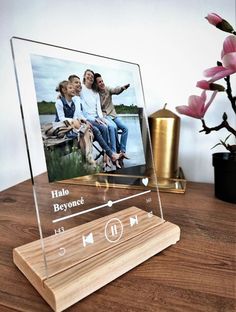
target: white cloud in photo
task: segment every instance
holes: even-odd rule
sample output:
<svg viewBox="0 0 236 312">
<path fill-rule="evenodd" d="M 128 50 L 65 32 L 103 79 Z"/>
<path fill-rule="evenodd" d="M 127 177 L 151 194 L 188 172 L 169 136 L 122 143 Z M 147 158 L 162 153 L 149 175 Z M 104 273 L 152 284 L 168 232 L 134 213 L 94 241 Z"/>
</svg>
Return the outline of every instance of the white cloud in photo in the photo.
<svg viewBox="0 0 236 312">
<path fill-rule="evenodd" d="M 60 81 L 66 80 L 72 74 L 78 75 L 82 80 L 84 71 L 89 68 L 95 72 L 99 72 L 102 76 L 104 81 L 107 86 L 112 87 L 122 86 L 126 84 L 130 83 L 130 88 L 129 88 L 119 95 L 114 95 L 113 100 L 114 104 L 137 105 L 136 95 L 132 73 L 127 71 L 116 68 L 113 69 L 109 67 L 95 64 L 86 64 L 78 62 L 54 58 L 52 57 L 31 54 L 31 62 L 33 74 L 35 89 L 38 102 L 45 101 L 50 102 L 50 101 L 54 102 L 57 96 L 57 92 L 55 90 Z"/>
</svg>

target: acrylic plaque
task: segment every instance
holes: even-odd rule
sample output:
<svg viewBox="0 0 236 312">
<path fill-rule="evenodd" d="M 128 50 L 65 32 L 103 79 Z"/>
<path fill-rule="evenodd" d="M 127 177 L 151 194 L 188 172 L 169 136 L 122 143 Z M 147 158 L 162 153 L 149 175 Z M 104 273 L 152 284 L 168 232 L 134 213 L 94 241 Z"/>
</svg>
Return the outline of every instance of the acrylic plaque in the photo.
<svg viewBox="0 0 236 312">
<path fill-rule="evenodd" d="M 144 245 L 150 238 L 150 233 L 166 223 L 163 217 L 162 210 L 153 163 L 151 146 L 139 65 L 133 63 L 100 56 L 93 54 L 19 38 L 12 37 L 11 41 L 16 77 L 27 149 L 40 236 L 38 241 L 15 249 L 15 263 L 21 270 L 55 311 L 61 311 L 146 259 L 179 239 L 179 232 L 158 250 L 154 248 L 150 254 Z M 72 115 L 65 120 L 57 120 L 57 102 L 63 97 L 67 99 L 67 105 L 79 105 L 74 99 L 75 94 L 66 86 L 61 93 L 57 87 L 61 82 L 66 81 L 72 75 L 79 77 L 82 84 L 82 89 L 79 98 L 83 98 L 83 77 L 87 69 L 100 74 L 105 84 L 110 90 L 129 85 L 120 92 L 111 96 L 117 118 L 127 128 L 125 157 L 121 157 L 117 163 L 96 139 L 93 127 L 86 118 L 84 103 L 81 99 L 79 110 L 84 117 L 82 121 Z M 122 129 L 117 127 L 117 154 L 121 154 L 119 149 L 124 140 Z M 130 251 L 140 245 L 143 256 L 131 255 Z M 89 275 L 95 268 L 97 273 L 91 274 L 90 279 L 97 279 L 101 282 L 90 280 L 89 285 L 86 284 L 85 270 Z M 106 264 L 117 260 L 116 266 L 108 268 Z M 111 138 L 108 130 L 107 146 L 111 147 Z M 75 126 L 74 120 L 79 121 L 79 126 Z M 41 290 L 40 279 L 45 286 Z M 100 96 L 97 91 L 93 91 L 95 96 Z M 61 282 L 60 289 L 55 279 Z M 159 234 L 151 235 L 155 239 Z M 92 287 L 85 292 L 85 287 Z M 75 288 L 84 285 L 83 289 Z M 124 266 L 120 263 L 128 263 Z"/>
</svg>

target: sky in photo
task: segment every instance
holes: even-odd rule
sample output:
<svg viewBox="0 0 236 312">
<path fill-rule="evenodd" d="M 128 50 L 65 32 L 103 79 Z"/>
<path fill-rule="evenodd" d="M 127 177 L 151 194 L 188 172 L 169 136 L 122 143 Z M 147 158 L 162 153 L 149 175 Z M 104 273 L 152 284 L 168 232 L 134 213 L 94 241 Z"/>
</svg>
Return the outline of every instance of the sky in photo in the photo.
<svg viewBox="0 0 236 312">
<path fill-rule="evenodd" d="M 101 74 L 106 85 L 106 86 L 113 87 L 122 86 L 130 82 L 130 88 L 129 88 L 119 95 L 113 95 L 113 104 L 138 105 L 136 97 L 132 73 L 128 71 L 120 70 L 116 68 L 112 69 L 109 67 L 98 65 L 88 64 L 67 60 L 60 59 L 51 57 L 32 54 L 31 57 L 31 62 L 36 94 L 37 100 L 38 102 L 45 101 L 50 101 L 54 102 L 57 96 L 57 92 L 55 90 L 60 81 L 67 80 L 70 74 L 75 74 L 80 77 L 82 82 L 83 74 L 86 69 L 90 69 Z"/>
</svg>

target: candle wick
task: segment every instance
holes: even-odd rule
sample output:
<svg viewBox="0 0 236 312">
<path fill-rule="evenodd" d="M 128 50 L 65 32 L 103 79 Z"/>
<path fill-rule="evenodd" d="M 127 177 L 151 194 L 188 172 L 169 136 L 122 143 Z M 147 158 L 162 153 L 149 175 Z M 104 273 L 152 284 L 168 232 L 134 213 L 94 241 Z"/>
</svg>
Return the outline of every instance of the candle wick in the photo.
<svg viewBox="0 0 236 312">
<path fill-rule="evenodd" d="M 166 104 L 165 102 L 163 110 L 164 109 L 166 109 L 167 103 Z"/>
</svg>

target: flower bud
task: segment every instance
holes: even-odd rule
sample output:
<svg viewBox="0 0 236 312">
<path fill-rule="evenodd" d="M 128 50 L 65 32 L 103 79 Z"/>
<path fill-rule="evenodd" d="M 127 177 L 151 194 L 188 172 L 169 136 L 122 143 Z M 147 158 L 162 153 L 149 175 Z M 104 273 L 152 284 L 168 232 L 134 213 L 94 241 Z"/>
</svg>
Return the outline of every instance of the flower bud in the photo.
<svg viewBox="0 0 236 312">
<path fill-rule="evenodd" d="M 225 122 L 226 121 L 228 117 L 226 113 L 224 111 L 222 118 Z"/>
<path fill-rule="evenodd" d="M 219 91 L 220 92 L 226 91 L 225 90 L 224 86 L 223 86 L 219 84 L 213 83 L 208 84 L 210 85 L 210 90 L 214 91 L 215 90 Z"/>
<path fill-rule="evenodd" d="M 198 87 L 204 90 L 219 91 L 225 91 L 225 90 L 224 86 L 223 86 L 219 84 L 209 82 L 205 80 L 202 80 L 197 82 L 196 87 Z"/>
<path fill-rule="evenodd" d="M 198 81 L 196 85 L 196 87 L 198 87 L 205 90 L 210 90 L 210 86 L 209 82 L 205 80 L 200 80 L 202 81 Z"/>
<path fill-rule="evenodd" d="M 215 13 L 210 13 L 206 16 L 208 17 L 204 17 L 208 20 L 209 23 L 215 26 L 216 26 L 220 23 L 221 23 L 223 19 L 218 15 Z"/>
<path fill-rule="evenodd" d="M 218 15 L 215 13 L 209 13 L 206 18 L 210 24 L 214 25 L 214 26 L 223 31 L 231 33 L 235 33 L 235 32 L 233 28 L 227 21 L 223 19 Z"/>
</svg>

